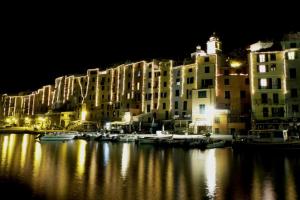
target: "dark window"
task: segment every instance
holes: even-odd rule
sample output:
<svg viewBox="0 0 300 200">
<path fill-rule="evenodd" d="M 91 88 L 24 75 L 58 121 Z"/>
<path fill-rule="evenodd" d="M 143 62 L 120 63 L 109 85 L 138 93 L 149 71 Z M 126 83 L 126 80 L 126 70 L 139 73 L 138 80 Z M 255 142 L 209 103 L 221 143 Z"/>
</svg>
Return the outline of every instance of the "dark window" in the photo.
<svg viewBox="0 0 300 200">
<path fill-rule="evenodd" d="M 277 93 L 274 93 L 273 96 L 273 100 L 274 104 L 278 104 L 279 102 L 279 97 Z"/>
<path fill-rule="evenodd" d="M 298 97 L 297 93 L 297 89 L 296 88 L 292 88 L 291 91 L 291 97 L 293 98 Z"/>
<path fill-rule="evenodd" d="M 152 72 L 149 72 L 148 74 L 148 78 L 151 78 L 152 76 Z"/>
<path fill-rule="evenodd" d="M 296 48 L 296 43 L 290 43 L 290 48 Z"/>
<path fill-rule="evenodd" d="M 179 96 L 179 90 L 175 90 L 175 96 Z"/>
<path fill-rule="evenodd" d="M 183 110 L 187 110 L 187 101 L 184 101 L 183 104 Z"/>
<path fill-rule="evenodd" d="M 224 75 L 229 75 L 229 70 L 224 70 Z"/>
<path fill-rule="evenodd" d="M 296 103 L 295 105 L 292 105 L 292 113 L 298 113 L 299 111 L 299 107 Z"/>
<path fill-rule="evenodd" d="M 281 89 L 281 79 L 279 78 L 277 78 L 277 85 L 276 83 L 277 89 Z"/>
<path fill-rule="evenodd" d="M 268 102 L 268 97 L 267 93 L 262 93 L 261 96 L 261 103 L 263 104 L 267 104 Z"/>
<path fill-rule="evenodd" d="M 209 57 L 205 57 L 204 60 L 205 62 L 209 62 Z"/>
<path fill-rule="evenodd" d="M 229 85 L 229 79 L 224 79 L 224 85 Z"/>
<path fill-rule="evenodd" d="M 291 68 L 289 69 L 290 75 L 290 79 L 296 79 L 296 68 Z"/>
<path fill-rule="evenodd" d="M 166 87 L 167 87 L 167 82 L 164 82 L 163 86 Z"/>
<path fill-rule="evenodd" d="M 276 64 L 272 64 L 270 68 L 271 71 L 276 71 Z"/>
<path fill-rule="evenodd" d="M 167 76 L 167 71 L 163 71 L 163 76 Z"/>
<path fill-rule="evenodd" d="M 200 114 L 204 114 L 205 112 L 205 104 L 200 104 L 199 107 L 199 112 Z"/>
<path fill-rule="evenodd" d="M 151 88 L 151 83 L 148 83 L 148 88 Z"/>
<path fill-rule="evenodd" d="M 272 117 L 283 117 L 284 115 L 284 111 L 283 107 L 280 107 L 276 108 L 278 107 L 274 108 L 273 106 L 272 111 Z"/>
<path fill-rule="evenodd" d="M 207 92 L 205 91 L 198 91 L 198 98 L 206 98 L 207 96 Z"/>
<path fill-rule="evenodd" d="M 92 78 L 92 82 L 95 82 L 95 78 Z"/>
<path fill-rule="evenodd" d="M 208 66 L 206 67 L 205 68 L 205 73 L 210 73 L 210 67 Z"/>
<path fill-rule="evenodd" d="M 150 105 L 147 105 L 147 112 L 150 112 Z"/>
<path fill-rule="evenodd" d="M 268 115 L 268 109 L 269 108 L 265 107 L 263 109 L 263 117 L 268 117 L 269 113 Z"/>
<path fill-rule="evenodd" d="M 181 72 L 179 69 L 177 72 L 177 76 L 180 76 Z"/>
<path fill-rule="evenodd" d="M 245 98 L 246 96 L 246 91 L 242 90 L 240 92 L 240 98 Z"/>
<path fill-rule="evenodd" d="M 249 85 L 249 78 L 246 78 L 245 80 L 245 84 L 248 85 Z"/>
<path fill-rule="evenodd" d="M 194 69 L 190 68 L 189 67 L 188 72 L 192 72 L 193 70 Z"/>
<path fill-rule="evenodd" d="M 92 85 L 91 90 L 94 91 L 94 86 L 93 87 Z"/>
<path fill-rule="evenodd" d="M 175 109 L 178 109 L 178 101 L 175 101 Z"/>
<path fill-rule="evenodd" d="M 163 109 L 166 109 L 166 103 L 163 103 Z"/>
<path fill-rule="evenodd" d="M 270 53 L 270 59 L 271 61 L 275 61 L 276 59 L 276 54 L 272 53 L 271 55 Z"/>
<path fill-rule="evenodd" d="M 230 91 L 225 91 L 225 99 L 230 99 Z"/>
</svg>

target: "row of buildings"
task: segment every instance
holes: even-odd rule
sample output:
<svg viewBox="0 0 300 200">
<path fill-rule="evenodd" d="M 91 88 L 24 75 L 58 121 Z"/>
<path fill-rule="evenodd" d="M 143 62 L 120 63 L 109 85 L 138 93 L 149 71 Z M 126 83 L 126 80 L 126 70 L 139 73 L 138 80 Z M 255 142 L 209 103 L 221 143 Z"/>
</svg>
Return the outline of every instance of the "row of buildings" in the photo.
<svg viewBox="0 0 300 200">
<path fill-rule="evenodd" d="M 222 42 L 214 35 L 207 41 L 206 50 L 197 47 L 190 60 L 186 60 L 180 64 L 172 60 L 162 60 L 142 61 L 110 67 L 105 70 L 89 69 L 85 75 L 67 75 L 56 78 L 53 84 L 44 86 L 36 91 L 14 95 L 2 94 L 0 106 L 0 117 L 8 123 L 14 123 L 22 126 L 32 124 L 32 121 L 46 128 L 57 126 L 69 128 L 85 121 L 95 122 L 101 127 L 108 123 L 141 124 L 145 127 L 162 125 L 177 130 L 186 130 L 192 133 L 199 133 L 209 131 L 218 134 L 226 134 L 243 133 L 254 125 L 258 128 L 267 128 L 271 125 L 297 126 L 300 115 L 299 111 L 300 101 L 299 95 L 300 79 L 299 75 L 300 65 L 300 32 L 286 35 L 281 42 L 259 42 L 252 44 L 248 50 L 248 55 L 238 57 L 239 53 L 229 56 L 222 52 Z"/>
</svg>

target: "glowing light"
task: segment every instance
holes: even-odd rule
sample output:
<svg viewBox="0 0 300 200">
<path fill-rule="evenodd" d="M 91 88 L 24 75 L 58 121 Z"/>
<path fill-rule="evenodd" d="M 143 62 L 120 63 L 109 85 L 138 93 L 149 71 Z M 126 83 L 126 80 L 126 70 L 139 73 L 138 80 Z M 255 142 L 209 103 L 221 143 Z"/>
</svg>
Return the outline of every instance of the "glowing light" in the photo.
<svg viewBox="0 0 300 200">
<path fill-rule="evenodd" d="M 65 75 L 64 79 L 63 92 L 63 102 L 64 104 L 66 99 L 67 93 L 66 95 L 67 91 L 67 87 L 66 86 L 67 82 L 67 78 Z"/>
<path fill-rule="evenodd" d="M 81 114 L 81 120 L 83 121 L 87 120 L 86 119 L 87 112 L 86 111 L 82 111 Z"/>
<path fill-rule="evenodd" d="M 119 101 L 120 91 L 119 92 L 120 88 L 120 67 L 122 66 L 118 66 L 117 69 L 118 74 L 117 83 L 117 103 Z"/>
<path fill-rule="evenodd" d="M 254 79 L 253 74 L 254 76 L 253 71 L 253 53 L 250 53 L 250 72 L 251 86 L 251 94 L 253 95 L 255 93 L 254 84 Z"/>
<path fill-rule="evenodd" d="M 10 115 L 11 101 L 11 97 L 9 97 L 9 102 L 8 113 L 8 117 Z"/>
<path fill-rule="evenodd" d="M 184 88 L 185 80 L 185 68 L 186 67 L 182 66 L 181 71 L 181 77 L 182 81 L 181 90 L 181 96 L 182 98 L 184 94 L 184 90 L 185 86 Z"/>
<path fill-rule="evenodd" d="M 34 115 L 35 103 L 35 94 L 31 94 L 33 95 L 33 100 L 32 111 L 32 115 Z"/>
<path fill-rule="evenodd" d="M 134 90 L 135 82 L 134 84 L 135 76 L 135 65 L 137 64 L 133 64 L 132 67 L 132 85 L 131 83 L 132 87 L 132 98 L 134 95 Z"/>
<path fill-rule="evenodd" d="M 145 102 L 145 81 L 146 77 L 145 79 L 146 73 L 146 64 L 144 61 L 143 66 L 143 78 L 142 82 L 143 80 L 142 89 L 142 112 L 144 112 L 144 110 L 145 104 L 144 106 Z"/>
<path fill-rule="evenodd" d="M 284 71 L 283 86 L 284 94 L 288 94 L 287 93 L 286 78 L 287 78 L 286 65 L 286 59 L 284 59 Z M 284 50 L 283 54 L 283 58 L 284 58 L 285 52 Z"/>
<path fill-rule="evenodd" d="M 288 60 L 295 60 L 295 52 L 291 51 L 289 52 L 288 52 L 287 56 L 288 54 Z"/>
<path fill-rule="evenodd" d="M 77 77 L 78 82 L 77 80 L 78 84 L 79 83 L 81 95 L 82 101 L 82 103 L 84 98 L 83 91 L 81 83 L 81 77 Z"/>
<path fill-rule="evenodd" d="M 52 94 L 52 106 L 54 103 L 56 93 L 56 89 L 55 88 Z"/>
<path fill-rule="evenodd" d="M 128 170 L 130 158 L 130 144 L 126 143 L 123 144 L 122 153 L 121 168 L 121 174 L 123 178 L 126 177 L 127 172 Z"/>
<path fill-rule="evenodd" d="M 68 77 L 68 85 L 67 96 L 67 100 L 69 100 L 70 92 L 71 78 L 72 77 Z"/>
<path fill-rule="evenodd" d="M 217 76 L 218 72 L 218 56 L 219 55 L 215 54 L 216 58 L 216 59 L 215 63 L 216 61 L 215 66 L 215 95 L 218 96 L 218 80 Z"/>
<path fill-rule="evenodd" d="M 151 75 L 151 93 L 152 97 L 151 100 L 151 109 L 155 108 L 154 107 L 154 97 L 153 99 L 154 95 L 154 62 L 152 62 Z"/>
<path fill-rule="evenodd" d="M 97 72 L 96 85 L 96 93 L 95 102 L 95 106 L 98 107 L 98 103 L 99 93 L 99 75 Z"/>
<path fill-rule="evenodd" d="M 42 104 L 44 104 L 45 92 L 45 86 L 43 86 L 43 91 L 42 100 Z"/>
<path fill-rule="evenodd" d="M 123 80 L 122 93 L 122 97 L 124 95 L 125 91 L 125 78 L 126 66 L 123 66 Z"/>
<path fill-rule="evenodd" d="M 238 68 L 239 67 L 243 64 L 242 63 L 238 61 L 230 61 L 230 66 L 234 68 Z"/>
<path fill-rule="evenodd" d="M 58 78 L 59 81 L 58 88 L 57 101 L 56 99 L 57 103 L 59 100 L 61 87 L 62 77 Z"/>
<path fill-rule="evenodd" d="M 3 139 L 2 151 L 1 151 L 2 153 L 1 157 L 3 162 L 4 159 L 5 161 L 6 159 L 8 147 L 8 142 L 9 136 L 4 136 Z"/>
<path fill-rule="evenodd" d="M 261 62 L 265 62 L 265 54 L 260 54 L 259 57 L 259 61 Z"/>
<path fill-rule="evenodd" d="M 86 146 L 87 142 L 83 140 L 79 140 L 78 143 L 79 141 L 79 146 L 77 156 L 77 170 L 79 175 L 82 175 L 84 173 L 85 169 L 86 152 Z"/>
<path fill-rule="evenodd" d="M 49 85 L 48 88 L 48 107 L 50 105 L 50 101 L 51 91 L 51 85 Z"/>
<path fill-rule="evenodd" d="M 114 70 L 111 70 L 111 74 L 110 87 L 110 101 L 114 100 L 113 99 L 113 80 Z"/>
<path fill-rule="evenodd" d="M 14 107 L 14 114 L 12 115 L 16 115 L 16 109 L 17 101 L 17 97 L 13 97 L 15 98 Z"/>
<path fill-rule="evenodd" d="M 30 105 L 31 95 L 29 95 L 28 108 L 28 115 L 30 115 Z"/>
<path fill-rule="evenodd" d="M 205 165 L 206 185 L 207 189 L 207 195 L 209 199 L 214 199 L 215 195 L 216 185 L 216 163 L 215 150 L 213 149 L 209 150 L 208 149 Z"/>
<path fill-rule="evenodd" d="M 104 165 L 105 167 L 108 163 L 109 159 L 109 149 L 110 151 L 108 143 L 104 143 L 103 145 L 104 159 Z"/>
<path fill-rule="evenodd" d="M 170 99 L 169 97 L 170 102 L 169 105 L 170 103 L 169 112 L 173 111 L 172 110 L 173 94 L 173 62 L 174 61 L 170 60 L 170 68 L 169 72 L 170 76 L 170 83 L 169 81 L 170 89 Z"/>
<path fill-rule="evenodd" d="M 161 76 L 159 76 L 158 83 L 158 97 L 157 108 L 155 109 L 159 109 L 160 102 L 161 90 Z M 154 96 L 153 92 L 152 94 L 152 96 L 153 94 L 152 99 L 155 99 L 153 98 Z M 161 74 L 161 70 L 160 68 L 160 72 Z"/>
<path fill-rule="evenodd" d="M 29 136 L 28 134 L 24 134 L 23 137 L 22 142 L 21 157 L 21 168 L 23 168 L 25 163 L 27 150 L 28 148 L 28 140 Z"/>
<path fill-rule="evenodd" d="M 266 71 L 266 65 L 259 65 L 259 72 L 261 73 L 265 73 Z"/>
<path fill-rule="evenodd" d="M 262 78 L 261 80 L 260 78 L 260 85 L 263 87 L 267 87 L 267 79 L 266 78 Z"/>
</svg>

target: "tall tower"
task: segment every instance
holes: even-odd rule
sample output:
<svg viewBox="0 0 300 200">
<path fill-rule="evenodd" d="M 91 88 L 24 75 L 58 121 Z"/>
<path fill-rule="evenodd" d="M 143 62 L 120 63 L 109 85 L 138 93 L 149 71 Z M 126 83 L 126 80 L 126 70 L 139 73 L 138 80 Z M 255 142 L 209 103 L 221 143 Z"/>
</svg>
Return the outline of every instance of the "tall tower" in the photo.
<svg viewBox="0 0 300 200">
<path fill-rule="evenodd" d="M 207 54 L 213 54 L 220 53 L 222 51 L 221 48 L 221 43 L 219 39 L 215 34 L 214 32 L 213 34 L 209 39 L 209 41 L 207 41 Z"/>
</svg>

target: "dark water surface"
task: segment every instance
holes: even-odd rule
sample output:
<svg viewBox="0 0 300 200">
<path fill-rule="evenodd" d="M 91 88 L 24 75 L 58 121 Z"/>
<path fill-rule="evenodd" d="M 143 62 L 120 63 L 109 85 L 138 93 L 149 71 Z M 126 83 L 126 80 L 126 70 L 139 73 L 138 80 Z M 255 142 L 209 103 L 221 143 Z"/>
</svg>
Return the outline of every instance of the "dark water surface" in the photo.
<svg viewBox="0 0 300 200">
<path fill-rule="evenodd" d="M 239 200 L 256 199 L 286 199 L 291 200 L 300 198 L 300 153 L 279 154 L 274 152 L 268 153 L 241 153 L 233 152 L 231 148 L 201 151 L 196 149 L 188 150 L 177 148 L 156 148 L 149 145 L 138 145 L 126 143 L 113 144 L 109 143 L 88 142 L 83 140 L 76 140 L 68 142 L 38 142 L 34 140 L 34 136 L 26 134 L 20 135 L 12 134 L 8 135 L 0 135 L 0 199 L 70 199 L 74 200 L 79 199 L 150 199 L 178 199 L 182 200 L 199 199 L 235 199 Z"/>
</svg>

